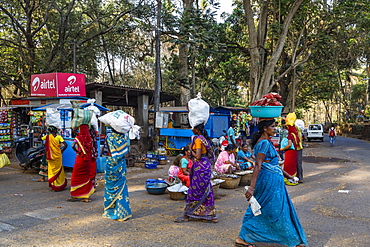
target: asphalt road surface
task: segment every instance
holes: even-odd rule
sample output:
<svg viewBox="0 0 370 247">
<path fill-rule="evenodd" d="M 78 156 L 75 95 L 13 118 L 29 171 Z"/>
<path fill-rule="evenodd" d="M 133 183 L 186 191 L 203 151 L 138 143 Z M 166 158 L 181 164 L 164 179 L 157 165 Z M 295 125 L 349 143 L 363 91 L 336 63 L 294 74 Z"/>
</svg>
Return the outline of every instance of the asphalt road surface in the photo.
<svg viewBox="0 0 370 247">
<path fill-rule="evenodd" d="M 15 161 L 11 166 L 0 169 L 0 246 L 174 246 L 234 246 L 234 241 L 238 234 L 247 203 L 243 194 L 243 187 L 232 189 L 218 189 L 216 204 L 219 223 L 190 222 L 174 223 L 174 218 L 182 215 L 185 201 L 175 201 L 170 199 L 169 194 L 151 195 L 146 192 L 144 185 L 147 178 L 166 177 L 168 165 L 162 165 L 150 170 L 140 167 L 128 167 L 128 182 L 133 218 L 122 223 L 102 218 L 103 208 L 103 174 L 98 174 L 99 184 L 97 192 L 91 197 L 92 203 L 66 202 L 70 191 L 52 192 L 45 183 L 31 181 L 39 178 L 36 172 L 29 171 L 24 173 Z M 289 192 L 307 236 L 310 247 L 370 247 L 370 146 L 369 142 L 338 136 L 335 148 L 330 146 L 326 135 L 324 142 L 308 142 L 303 154 L 304 183 L 288 187 Z M 276 246 L 282 245 L 258 243 L 259 247 Z"/>
</svg>

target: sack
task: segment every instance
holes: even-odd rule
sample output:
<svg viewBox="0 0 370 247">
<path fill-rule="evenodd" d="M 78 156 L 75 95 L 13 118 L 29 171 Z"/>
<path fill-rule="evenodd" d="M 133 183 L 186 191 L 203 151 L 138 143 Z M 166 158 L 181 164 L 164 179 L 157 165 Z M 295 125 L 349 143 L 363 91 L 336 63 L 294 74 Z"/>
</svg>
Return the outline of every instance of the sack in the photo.
<svg viewBox="0 0 370 247">
<path fill-rule="evenodd" d="M 78 108 L 74 108 L 73 111 L 74 111 L 72 120 L 71 125 L 72 128 L 77 128 L 83 124 L 90 125 L 93 113 L 93 111 L 89 110 L 82 109 Z"/>
<path fill-rule="evenodd" d="M 53 126 L 57 128 L 61 128 L 62 127 L 62 123 L 60 114 L 59 110 L 58 110 L 54 108 L 46 108 L 46 124 L 49 128 L 49 126 Z"/>
<path fill-rule="evenodd" d="M 111 112 L 104 115 L 98 118 L 99 120 L 100 121 L 107 125 L 111 126 L 114 130 L 120 133 L 125 133 L 129 132 L 134 125 L 135 119 L 131 116 L 125 112 L 121 110 L 116 110 L 118 111 Z"/>
<path fill-rule="evenodd" d="M 284 148 L 283 149 L 287 146 L 289 142 L 287 138 L 285 137 L 281 140 L 280 147 L 280 148 Z M 290 148 L 287 150 L 295 150 L 294 144 L 292 143 Z"/>
<path fill-rule="evenodd" d="M 335 136 L 335 132 L 334 129 L 331 129 L 329 133 L 329 136 L 334 137 Z"/>
<path fill-rule="evenodd" d="M 210 108 L 208 103 L 201 99 L 201 97 L 200 93 L 198 93 L 197 98 L 191 99 L 187 104 L 189 112 L 189 122 L 191 127 L 193 128 L 198 125 L 201 124 L 206 124 L 208 120 L 209 116 L 209 110 Z"/>
</svg>

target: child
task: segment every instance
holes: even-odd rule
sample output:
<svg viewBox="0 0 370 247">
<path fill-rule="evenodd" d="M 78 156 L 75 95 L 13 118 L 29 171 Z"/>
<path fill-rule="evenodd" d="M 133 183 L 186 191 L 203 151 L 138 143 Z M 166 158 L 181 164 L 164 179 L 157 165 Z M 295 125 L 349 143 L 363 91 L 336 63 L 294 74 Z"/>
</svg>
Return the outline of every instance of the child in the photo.
<svg viewBox="0 0 370 247">
<path fill-rule="evenodd" d="M 248 144 L 244 144 L 243 146 L 242 144 L 242 149 L 238 151 L 237 156 L 237 162 L 238 162 L 241 169 L 242 170 L 249 170 L 254 168 L 255 164 L 255 163 L 252 157 L 252 153 L 249 151 L 249 147 Z"/>
<path fill-rule="evenodd" d="M 177 155 L 173 163 L 170 167 L 168 171 L 168 173 L 169 179 L 168 177 L 169 182 L 173 182 L 178 178 L 180 167 L 180 161 L 183 157 L 182 153 L 181 155 L 180 153 L 179 155 Z"/>
</svg>

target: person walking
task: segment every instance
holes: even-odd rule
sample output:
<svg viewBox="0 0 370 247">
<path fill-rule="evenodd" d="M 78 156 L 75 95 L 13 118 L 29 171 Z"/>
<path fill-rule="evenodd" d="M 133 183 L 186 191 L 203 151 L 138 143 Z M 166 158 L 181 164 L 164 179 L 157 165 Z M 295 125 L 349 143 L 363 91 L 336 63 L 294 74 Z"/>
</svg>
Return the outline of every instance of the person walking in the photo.
<svg viewBox="0 0 370 247">
<path fill-rule="evenodd" d="M 188 221 L 192 219 L 204 220 L 208 222 L 218 223 L 215 209 L 214 200 L 214 194 L 212 189 L 211 180 L 212 171 L 211 168 L 213 155 L 211 145 L 206 131 L 204 128 L 204 124 L 199 124 L 192 129 L 194 136 L 191 146 L 191 152 L 193 164 L 190 173 L 190 186 L 188 190 L 188 194 L 186 200 L 185 212 L 183 217 L 177 217 L 174 221 L 179 223 Z"/>
<path fill-rule="evenodd" d="M 48 164 L 48 183 L 52 190 L 57 191 L 62 191 L 67 185 L 67 179 L 66 179 L 62 162 L 62 154 L 68 145 L 61 136 L 57 134 L 58 132 L 58 128 L 53 126 L 48 126 L 48 130 L 50 134 L 41 138 L 46 141 L 45 142 L 46 159 Z"/>
<path fill-rule="evenodd" d="M 127 133 L 119 133 L 112 128 L 112 133 L 107 138 L 107 142 L 110 155 L 106 163 L 105 178 L 104 205 L 104 212 L 102 216 L 105 218 L 112 219 L 118 221 L 124 221 L 130 219 L 132 216 L 128 191 L 126 173 L 126 160 L 125 156 L 129 151 L 130 140 Z"/>
<path fill-rule="evenodd" d="M 227 136 L 229 143 L 229 144 L 233 144 L 236 147 L 238 147 L 236 140 L 236 138 L 235 129 L 234 129 L 236 126 L 236 121 L 232 120 L 230 123 L 230 126 L 228 130 L 227 131 Z"/>
<path fill-rule="evenodd" d="M 297 167 L 298 155 L 297 148 L 299 145 L 299 139 L 296 127 L 295 128 L 294 121 L 292 122 L 289 126 L 287 122 L 288 134 L 288 145 L 284 146 L 280 150 L 285 152 L 284 156 L 284 165 L 283 170 L 288 174 L 291 176 L 295 177 L 297 173 Z M 295 182 L 294 182 L 286 177 L 285 182 L 288 185 L 297 185 L 299 181 Z"/>
<path fill-rule="evenodd" d="M 330 145 L 332 148 L 335 144 L 335 140 L 337 135 L 336 130 L 334 125 L 333 123 L 330 129 L 329 128 L 329 133 Z"/>
<path fill-rule="evenodd" d="M 235 241 L 235 246 L 242 246 L 257 247 L 253 243 L 259 242 L 270 243 L 275 243 L 287 246 L 296 246 L 307 245 L 306 235 L 290 198 L 284 182 L 284 173 L 278 163 L 278 153 L 269 138 L 275 134 L 276 128 L 274 119 L 261 119 L 258 125 L 258 130 L 252 138 L 251 144 L 256 160 L 255 166 L 249 187 L 245 195 L 249 202 L 253 196 L 260 205 L 261 214 L 256 217 L 253 213 L 251 207 L 246 210 L 239 235 Z"/>
<path fill-rule="evenodd" d="M 74 140 L 72 147 L 76 154 L 76 158 L 71 178 L 71 185 L 70 192 L 71 198 L 67 199 L 67 201 L 73 201 L 90 202 L 90 197 L 95 191 L 93 182 L 91 176 L 91 164 L 93 157 L 93 149 L 92 138 L 91 138 L 88 125 L 82 124 L 79 128 L 79 132 L 77 137 Z"/>
<path fill-rule="evenodd" d="M 303 136 L 302 132 L 303 130 L 296 125 L 296 127 L 295 125 L 298 135 L 298 137 L 299 141 L 296 149 L 297 151 L 297 171 L 296 175 L 299 180 L 298 183 L 303 183 L 303 167 L 302 163 L 303 159 Z"/>
</svg>

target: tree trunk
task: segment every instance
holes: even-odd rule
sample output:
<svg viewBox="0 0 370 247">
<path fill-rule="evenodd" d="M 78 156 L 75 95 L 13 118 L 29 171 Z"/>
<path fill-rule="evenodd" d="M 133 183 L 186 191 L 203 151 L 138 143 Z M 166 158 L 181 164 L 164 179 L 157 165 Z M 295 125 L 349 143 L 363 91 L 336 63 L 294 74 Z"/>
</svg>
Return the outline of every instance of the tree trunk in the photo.
<svg viewBox="0 0 370 247">
<path fill-rule="evenodd" d="M 181 92 L 180 101 L 182 106 L 185 106 L 186 104 L 190 99 L 191 92 L 191 88 L 189 79 L 188 62 L 188 55 L 189 51 L 188 44 L 187 40 L 182 40 L 182 42 L 179 46 L 179 62 L 180 66 L 179 70 L 180 78 L 180 84 L 181 82 L 180 91 Z M 188 11 L 192 8 L 192 5 L 194 0 L 183 0 L 183 16 L 186 16 Z M 181 31 L 183 31 L 184 27 L 180 27 L 180 34 L 181 36 Z"/>
<path fill-rule="evenodd" d="M 251 58 L 250 71 L 250 85 L 252 93 L 251 97 L 251 101 L 261 98 L 263 95 L 268 93 L 276 83 L 273 78 L 274 70 L 283 50 L 289 27 L 293 17 L 304 0 L 297 0 L 293 3 L 289 12 L 286 17 L 282 26 L 280 36 L 268 61 L 264 61 L 261 59 L 265 52 L 266 32 L 270 0 L 261 1 L 260 10 L 258 21 L 257 30 L 255 24 L 255 15 L 252 8 L 251 0 L 243 0 L 243 4 L 248 26 Z"/>
</svg>

